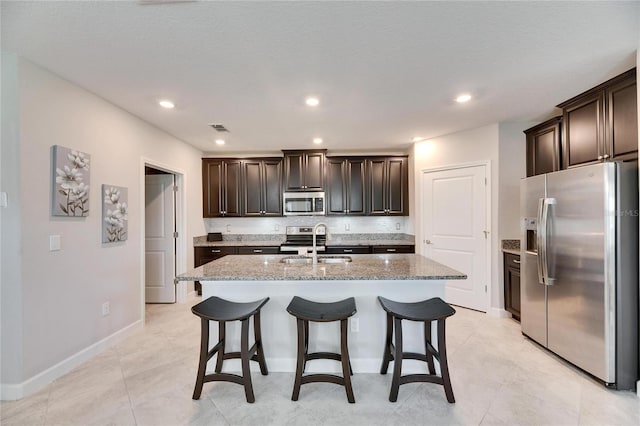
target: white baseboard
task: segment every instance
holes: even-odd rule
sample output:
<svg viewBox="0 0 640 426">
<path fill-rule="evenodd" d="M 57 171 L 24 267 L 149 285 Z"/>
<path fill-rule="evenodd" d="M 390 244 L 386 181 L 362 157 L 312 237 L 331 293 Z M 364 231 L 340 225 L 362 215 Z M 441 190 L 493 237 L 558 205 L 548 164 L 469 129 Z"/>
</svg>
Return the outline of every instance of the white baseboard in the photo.
<svg viewBox="0 0 640 426">
<path fill-rule="evenodd" d="M 492 307 L 487 313 L 488 315 L 492 317 L 503 318 L 510 318 L 513 316 L 509 312 L 501 308 L 494 308 Z"/>
<path fill-rule="evenodd" d="M 0 384 L 0 400 L 18 400 L 37 392 L 55 380 L 102 352 L 120 342 L 142 328 L 143 324 L 142 320 L 139 320 L 82 350 L 38 374 L 19 384 Z"/>
</svg>

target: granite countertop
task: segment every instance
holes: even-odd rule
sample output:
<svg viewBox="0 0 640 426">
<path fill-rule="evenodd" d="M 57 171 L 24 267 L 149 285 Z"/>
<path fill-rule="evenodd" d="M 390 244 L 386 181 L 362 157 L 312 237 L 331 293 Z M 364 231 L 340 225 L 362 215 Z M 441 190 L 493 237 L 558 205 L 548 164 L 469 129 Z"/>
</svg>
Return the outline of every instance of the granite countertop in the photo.
<svg viewBox="0 0 640 426">
<path fill-rule="evenodd" d="M 387 245 L 415 245 L 415 241 L 413 235 L 403 234 L 330 234 L 327 239 L 326 246 L 367 246 L 378 245 L 382 246 Z M 257 235 L 249 234 L 223 234 L 223 241 L 218 241 L 208 242 L 205 236 L 194 237 L 193 243 L 195 247 L 228 246 L 249 246 L 278 247 L 284 242 L 286 238 L 284 234 L 261 234 Z"/>
<path fill-rule="evenodd" d="M 252 256 L 234 255 L 229 255 L 189 271 L 176 277 L 176 281 L 255 281 L 259 280 L 270 281 L 277 281 L 298 280 L 302 281 L 317 280 L 428 280 L 467 279 L 466 275 L 423 256 L 415 254 L 363 254 L 350 256 L 354 261 L 347 263 L 313 264 L 286 264 L 279 261 L 286 256 L 280 255 L 256 255 Z"/>
<path fill-rule="evenodd" d="M 520 255 L 520 240 L 516 240 L 514 239 L 510 240 L 508 239 L 504 239 L 506 240 L 502 240 L 502 252 L 516 255 Z"/>
</svg>

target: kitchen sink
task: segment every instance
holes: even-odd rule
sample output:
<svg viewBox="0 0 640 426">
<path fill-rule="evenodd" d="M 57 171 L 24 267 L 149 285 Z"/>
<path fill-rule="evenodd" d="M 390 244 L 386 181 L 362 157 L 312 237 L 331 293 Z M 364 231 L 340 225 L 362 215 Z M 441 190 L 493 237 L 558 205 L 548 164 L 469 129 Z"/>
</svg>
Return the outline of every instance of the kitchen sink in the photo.
<svg viewBox="0 0 640 426">
<path fill-rule="evenodd" d="M 318 263 L 345 263 L 352 262 L 352 258 L 350 256 L 334 255 L 322 255 L 317 257 Z M 288 256 L 279 260 L 283 263 L 290 264 L 313 264 L 313 258 L 309 256 Z"/>
</svg>

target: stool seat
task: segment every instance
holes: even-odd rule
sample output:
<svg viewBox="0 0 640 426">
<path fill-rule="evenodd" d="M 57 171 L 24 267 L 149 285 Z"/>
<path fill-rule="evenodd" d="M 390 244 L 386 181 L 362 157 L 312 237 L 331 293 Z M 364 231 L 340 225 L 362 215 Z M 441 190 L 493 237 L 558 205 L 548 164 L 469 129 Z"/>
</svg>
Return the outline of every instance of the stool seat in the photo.
<svg viewBox="0 0 640 426">
<path fill-rule="evenodd" d="M 456 311 L 449 305 L 440 298 L 434 298 L 422 301 L 411 303 L 404 303 L 394 301 L 378 296 L 379 303 L 386 312 L 391 313 L 394 317 L 404 319 L 415 321 L 430 321 L 445 318 L 454 315 Z"/>
<path fill-rule="evenodd" d="M 325 303 L 310 301 L 297 296 L 294 296 L 287 308 L 287 312 L 300 319 L 308 321 L 321 322 L 328 322 L 342 320 L 348 318 L 356 313 L 356 308 L 355 299 L 351 297 L 337 302 Z"/>
<path fill-rule="evenodd" d="M 192 313 L 201 318 L 201 344 L 198 371 L 193 396 L 196 400 L 200 398 L 204 383 L 219 381 L 230 382 L 243 385 L 247 402 L 251 403 L 255 401 L 251 379 L 249 361 L 257 361 L 262 375 L 267 375 L 268 371 L 262 343 L 260 321 L 260 310 L 269 301 L 269 297 L 252 302 L 235 302 L 212 296 L 192 307 Z M 240 351 L 226 352 L 226 323 L 232 321 L 241 321 Z M 241 375 L 222 372 L 223 361 L 227 359 L 241 359 Z M 209 348 L 209 321 L 218 321 L 218 341 L 213 347 Z M 217 354 L 215 373 L 206 374 L 207 362 Z M 249 347 L 249 321 L 253 316 L 254 344 Z"/>
<path fill-rule="evenodd" d="M 192 307 L 192 313 L 204 319 L 215 321 L 235 321 L 247 318 L 255 314 L 268 302 L 269 298 L 265 298 L 257 301 L 244 303 L 230 301 L 214 296 L 212 296 Z"/>
<path fill-rule="evenodd" d="M 433 298 L 417 302 L 407 303 L 394 301 L 378 296 L 379 303 L 386 312 L 387 320 L 387 330 L 382 363 L 380 373 L 386 375 L 390 361 L 394 361 L 393 376 L 389 398 L 390 402 L 396 402 L 400 385 L 408 383 L 421 382 L 428 382 L 443 385 L 447 401 L 451 403 L 455 402 L 450 379 L 446 353 L 445 324 L 446 318 L 455 314 L 456 310 L 439 298 Z M 403 339 L 402 324 L 403 320 L 422 322 L 424 335 L 425 353 L 409 352 L 403 352 Z M 419 360 L 427 363 L 428 369 L 428 374 L 414 374 L 402 375 L 402 363 L 403 359 Z M 437 349 L 433 344 L 431 334 L 431 326 L 433 320 L 437 322 Z M 436 374 L 434 359 L 440 366 L 440 375 Z M 395 333 L 395 345 L 392 340 Z"/>
<path fill-rule="evenodd" d="M 287 308 L 288 312 L 296 318 L 298 339 L 297 362 L 292 400 L 298 401 L 301 385 L 309 383 L 323 382 L 337 384 L 345 387 L 348 403 L 355 402 L 350 376 L 352 372 L 349 357 L 347 341 L 348 331 L 347 327 L 348 319 L 356 313 L 355 299 L 351 297 L 343 300 L 329 303 L 315 302 L 294 296 Z M 309 353 L 309 321 L 318 322 L 325 322 L 340 321 L 340 332 L 341 338 L 340 353 L 326 352 L 317 352 Z M 326 359 L 338 361 L 342 364 L 342 376 L 327 374 L 310 374 L 304 375 L 307 361 L 317 360 Z"/>
</svg>

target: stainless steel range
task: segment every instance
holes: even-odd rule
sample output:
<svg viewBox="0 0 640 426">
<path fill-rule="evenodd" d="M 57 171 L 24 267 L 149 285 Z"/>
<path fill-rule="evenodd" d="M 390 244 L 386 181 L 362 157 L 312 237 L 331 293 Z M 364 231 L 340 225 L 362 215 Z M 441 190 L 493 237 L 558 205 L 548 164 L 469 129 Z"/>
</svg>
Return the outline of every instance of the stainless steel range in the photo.
<svg viewBox="0 0 640 426">
<path fill-rule="evenodd" d="M 311 252 L 313 248 L 313 226 L 286 226 L 286 241 L 280 245 L 280 252 L 293 252 L 298 253 L 300 249 L 304 249 L 308 252 Z M 316 231 L 316 250 L 323 253 L 326 249 L 326 227 L 318 227 Z"/>
</svg>

